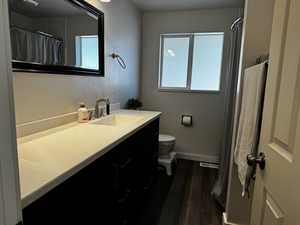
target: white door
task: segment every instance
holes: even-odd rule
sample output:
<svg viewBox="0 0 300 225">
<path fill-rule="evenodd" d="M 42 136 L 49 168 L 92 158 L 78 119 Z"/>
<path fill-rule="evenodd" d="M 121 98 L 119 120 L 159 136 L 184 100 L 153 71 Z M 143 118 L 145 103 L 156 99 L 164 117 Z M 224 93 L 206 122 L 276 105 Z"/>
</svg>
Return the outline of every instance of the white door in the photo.
<svg viewBox="0 0 300 225">
<path fill-rule="evenodd" d="M 14 107 L 12 91 L 12 77 L 10 65 L 11 65 L 10 54 L 9 28 L 8 17 L 7 0 L 0 0 L 0 225 L 15 225 L 22 220 L 21 209 L 18 169 L 16 143 L 15 121 L 14 116 Z"/>
<path fill-rule="evenodd" d="M 300 98 L 300 0 L 276 0 L 275 3 L 270 52 L 270 58 L 265 101 L 264 108 L 262 129 L 260 147 L 260 152 L 264 152 L 266 156 L 266 166 L 265 170 L 257 169 L 257 175 L 252 210 L 251 225 L 300 225 L 300 116 L 299 112 Z"/>
</svg>

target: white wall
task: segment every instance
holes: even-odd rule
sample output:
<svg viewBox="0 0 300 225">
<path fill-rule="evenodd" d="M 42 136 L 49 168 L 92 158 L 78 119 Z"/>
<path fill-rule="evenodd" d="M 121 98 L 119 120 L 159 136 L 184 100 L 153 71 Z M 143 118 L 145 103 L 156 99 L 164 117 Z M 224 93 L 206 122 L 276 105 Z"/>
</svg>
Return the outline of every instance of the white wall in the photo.
<svg viewBox="0 0 300 225">
<path fill-rule="evenodd" d="M 87 0 L 96 7 L 97 7 L 105 13 L 105 77 L 91 77 L 63 75 L 43 74 L 13 72 L 17 124 L 47 118 L 54 116 L 76 111 L 78 108 L 78 102 L 86 102 L 89 107 L 93 107 L 97 98 L 105 97 L 109 97 L 113 103 L 120 102 L 123 106 L 128 98 L 137 97 L 139 94 L 139 87 L 141 28 L 141 14 L 137 8 L 132 4 L 130 0 L 114 0 L 107 4 L 101 3 L 97 0 Z M 116 62 L 109 56 L 114 50 L 126 59 L 127 66 L 127 70 L 122 70 Z"/>
<path fill-rule="evenodd" d="M 10 56 L 9 30 L 8 11 L 7 1 L 0 0 L 0 125 L 0 181 L 0 225 L 9 225 L 16 224 L 22 220 L 19 177 L 18 168 L 17 150 L 16 135 L 14 111 L 12 84 Z"/>
<path fill-rule="evenodd" d="M 204 10 L 190 11 L 150 12 L 145 13 L 143 17 L 143 40 L 141 98 L 144 104 L 144 109 L 153 110 L 157 110 L 163 112 L 161 120 L 161 132 L 173 135 L 177 138 L 176 151 L 181 152 L 190 156 L 195 159 L 207 161 L 218 161 L 222 138 L 224 119 L 224 103 L 225 85 L 227 66 L 229 56 L 230 38 L 230 26 L 239 13 L 239 9 L 202 9 Z M 188 33 L 190 32 L 225 32 L 225 36 L 222 75 L 222 83 L 221 92 L 217 94 L 207 93 L 188 93 L 160 92 L 157 87 L 158 81 L 160 34 L 169 33 Z M 193 114 L 194 127 L 190 128 L 183 127 L 180 123 L 181 114 Z"/>
<path fill-rule="evenodd" d="M 28 17 L 18 13 L 10 11 L 10 15 L 9 13 L 10 19 L 10 25 L 13 26 L 21 27 L 25 29 L 31 30 L 33 26 L 33 22 L 32 18 Z"/>
<path fill-rule="evenodd" d="M 256 64 L 256 59 L 261 56 L 265 56 L 269 54 L 273 15 L 274 0 L 247 0 L 245 5 L 244 24 L 240 65 L 238 96 L 238 98 L 241 94 L 243 87 L 244 70 L 248 67 L 252 66 Z M 249 224 L 250 220 L 252 197 L 248 199 L 241 196 L 242 191 L 242 187 L 239 180 L 236 166 L 233 162 L 233 150 L 232 152 L 231 166 L 230 170 L 229 181 L 226 210 L 227 220 L 234 224 Z M 238 101 L 236 106 L 239 106 Z M 250 194 L 252 196 L 252 190 Z"/>
<path fill-rule="evenodd" d="M 85 15 L 83 16 L 73 16 L 67 17 L 66 22 L 66 37 L 68 45 L 67 48 L 67 64 L 70 65 L 76 65 L 76 50 L 75 37 L 81 35 L 97 35 L 96 30 L 97 32 L 98 23 L 92 18 Z M 82 26 L 78 26 L 78 24 L 82 24 Z"/>
</svg>

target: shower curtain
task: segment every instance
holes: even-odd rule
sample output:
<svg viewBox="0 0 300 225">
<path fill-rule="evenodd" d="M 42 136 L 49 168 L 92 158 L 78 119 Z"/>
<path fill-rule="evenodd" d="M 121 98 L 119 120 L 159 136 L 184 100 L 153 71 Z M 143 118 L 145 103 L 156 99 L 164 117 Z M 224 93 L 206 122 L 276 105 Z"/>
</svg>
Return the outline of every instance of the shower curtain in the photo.
<svg viewBox="0 0 300 225">
<path fill-rule="evenodd" d="M 225 208 L 227 191 L 228 180 L 230 163 L 232 144 L 232 140 L 234 121 L 234 114 L 235 102 L 237 88 L 239 68 L 239 64 L 242 34 L 242 20 L 243 19 L 239 18 L 238 22 L 234 24 L 231 28 L 231 38 L 230 61 L 228 67 L 228 73 L 226 81 L 227 85 L 225 97 L 225 120 L 223 136 L 222 147 L 220 155 L 220 165 L 218 177 L 213 189 L 212 194 L 222 207 Z"/>
<path fill-rule="evenodd" d="M 20 28 L 12 27 L 11 30 L 11 34 L 12 56 L 13 60 L 38 63 L 52 65 L 64 65 L 64 45 L 63 41 L 55 38 L 46 36 L 41 34 L 29 31 Z"/>
</svg>

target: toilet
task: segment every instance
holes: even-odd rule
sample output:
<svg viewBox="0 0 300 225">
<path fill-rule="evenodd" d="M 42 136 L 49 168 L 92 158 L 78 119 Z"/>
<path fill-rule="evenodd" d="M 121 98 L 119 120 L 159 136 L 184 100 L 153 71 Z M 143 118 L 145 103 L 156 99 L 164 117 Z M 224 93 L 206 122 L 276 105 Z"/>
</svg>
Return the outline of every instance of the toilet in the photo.
<svg viewBox="0 0 300 225">
<path fill-rule="evenodd" d="M 172 174 L 172 162 L 173 162 L 175 158 L 175 154 L 173 151 L 175 146 L 176 140 L 176 138 L 172 136 L 164 134 L 160 134 L 159 137 L 159 164 L 164 167 L 165 167 L 167 174 L 167 175 L 171 176 Z"/>
<path fill-rule="evenodd" d="M 169 135 L 161 134 L 159 136 L 159 158 L 164 159 L 170 159 L 171 155 L 170 154 L 173 150 L 175 145 L 176 139 L 175 137 Z"/>
</svg>

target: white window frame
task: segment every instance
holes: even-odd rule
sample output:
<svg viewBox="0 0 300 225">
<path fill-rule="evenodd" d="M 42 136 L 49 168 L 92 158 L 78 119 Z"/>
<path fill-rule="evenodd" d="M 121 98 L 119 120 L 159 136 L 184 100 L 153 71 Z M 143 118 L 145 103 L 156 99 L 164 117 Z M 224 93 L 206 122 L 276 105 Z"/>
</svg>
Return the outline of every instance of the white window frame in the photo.
<svg viewBox="0 0 300 225">
<path fill-rule="evenodd" d="M 224 46 L 225 32 L 199 32 L 197 33 L 193 33 L 171 34 L 161 34 L 160 37 L 160 43 L 159 64 L 158 86 L 158 91 L 173 92 L 190 92 L 211 93 L 220 93 L 222 85 L 223 57 Z M 223 36 L 222 52 L 220 73 L 219 82 L 219 86 L 218 90 L 193 90 L 191 89 L 192 77 L 193 59 L 194 51 L 194 37 L 200 35 L 219 35 L 222 34 Z M 189 39 L 188 61 L 187 74 L 187 80 L 186 87 L 168 87 L 162 86 L 163 65 L 164 53 L 164 39 L 167 38 L 185 38 L 188 37 Z"/>
<path fill-rule="evenodd" d="M 80 35 L 75 37 L 75 48 L 76 62 L 76 66 L 78 67 L 82 67 L 82 39 L 85 38 L 98 38 L 98 36 L 96 35 Z"/>
</svg>

